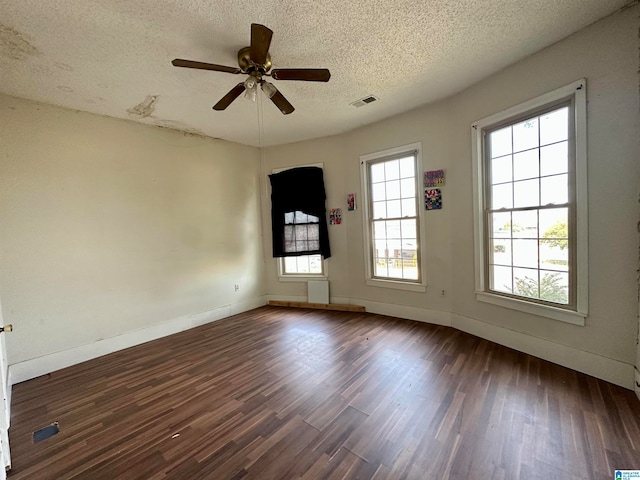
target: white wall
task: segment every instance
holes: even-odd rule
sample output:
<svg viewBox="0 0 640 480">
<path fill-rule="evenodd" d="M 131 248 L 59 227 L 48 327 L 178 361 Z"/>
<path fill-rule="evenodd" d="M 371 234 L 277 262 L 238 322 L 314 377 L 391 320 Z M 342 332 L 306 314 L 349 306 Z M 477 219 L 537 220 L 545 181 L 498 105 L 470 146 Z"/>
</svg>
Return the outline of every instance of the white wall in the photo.
<svg viewBox="0 0 640 480">
<path fill-rule="evenodd" d="M 260 165 L 258 149 L 207 138 L 188 136 L 177 132 L 0 96 L 0 292 L 5 323 L 13 323 L 14 331 L 7 339 L 9 363 L 16 364 L 157 326 L 210 311 L 236 311 L 261 303 L 265 292 L 264 267 L 260 221 Z M 240 284 L 240 291 L 234 292 L 234 284 Z"/>
<path fill-rule="evenodd" d="M 330 226 L 333 256 L 329 261 L 331 295 L 381 311 L 448 324 L 632 388 L 638 305 L 636 299 L 637 237 L 639 157 L 638 54 L 638 20 L 639 6 L 615 14 L 445 100 L 339 136 L 266 149 L 265 169 L 318 162 L 325 163 L 325 181 L 328 192 L 327 208 L 342 207 L 344 225 Z M 470 126 L 474 121 L 582 78 L 587 78 L 588 128 L 590 314 L 584 328 L 475 301 L 474 291 L 472 183 Z M 427 257 L 427 294 L 370 287 L 365 284 L 361 210 L 346 212 L 346 193 L 356 192 L 361 199 L 358 156 L 418 141 L 422 142 L 425 169 L 445 169 L 447 177 L 443 192 L 443 210 L 427 212 L 427 235 L 423 247 Z M 272 297 L 305 296 L 304 285 L 279 282 L 275 273 L 275 260 L 267 259 L 268 292 Z"/>
</svg>

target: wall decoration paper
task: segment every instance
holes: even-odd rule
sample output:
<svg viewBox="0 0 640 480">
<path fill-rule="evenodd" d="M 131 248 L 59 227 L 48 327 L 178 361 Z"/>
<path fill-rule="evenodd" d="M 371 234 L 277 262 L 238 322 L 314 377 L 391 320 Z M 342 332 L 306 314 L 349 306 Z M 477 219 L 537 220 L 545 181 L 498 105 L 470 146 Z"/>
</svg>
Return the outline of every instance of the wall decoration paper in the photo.
<svg viewBox="0 0 640 480">
<path fill-rule="evenodd" d="M 425 206 L 426 210 L 433 210 L 442 209 L 442 199 L 441 190 L 437 188 L 433 189 L 425 189 Z"/>
<path fill-rule="evenodd" d="M 347 195 L 347 201 L 348 211 L 354 211 L 356 208 L 356 202 L 355 193 L 351 193 Z"/>
<path fill-rule="evenodd" d="M 341 224 L 341 216 L 342 216 L 340 207 L 335 209 L 331 209 L 329 213 L 329 224 L 332 225 L 337 225 Z"/>
<path fill-rule="evenodd" d="M 439 187 L 444 186 L 445 182 L 445 177 L 444 170 L 434 170 L 430 171 L 424 171 L 424 188 L 433 187 Z"/>
</svg>

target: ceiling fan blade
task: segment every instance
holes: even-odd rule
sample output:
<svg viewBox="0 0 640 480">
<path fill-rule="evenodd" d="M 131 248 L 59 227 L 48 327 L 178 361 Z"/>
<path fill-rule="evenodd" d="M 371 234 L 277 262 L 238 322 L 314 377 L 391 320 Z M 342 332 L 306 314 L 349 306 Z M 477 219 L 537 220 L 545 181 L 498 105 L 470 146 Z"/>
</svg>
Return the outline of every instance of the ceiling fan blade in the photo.
<svg viewBox="0 0 640 480">
<path fill-rule="evenodd" d="M 269 28 L 259 24 L 251 24 L 251 36 L 250 57 L 252 62 L 259 65 L 264 65 L 266 62 L 269 49 L 273 33 Z"/>
<path fill-rule="evenodd" d="M 279 80 L 296 80 L 307 81 L 328 82 L 331 76 L 329 69 L 274 69 L 271 73 L 272 78 Z"/>
<path fill-rule="evenodd" d="M 292 113 L 295 109 L 282 94 L 282 93 L 275 88 L 275 94 L 271 97 L 271 101 L 279 108 L 281 112 L 285 115 Z"/>
<path fill-rule="evenodd" d="M 228 73 L 237 74 L 241 73 L 241 69 L 235 67 L 231 67 L 220 65 L 213 64 L 194 61 L 181 59 L 175 59 L 171 62 L 173 66 L 181 67 L 208 70 L 224 72 Z"/>
<path fill-rule="evenodd" d="M 225 110 L 245 89 L 245 85 L 241 82 L 233 88 L 213 106 L 213 109 L 218 111 Z"/>
</svg>

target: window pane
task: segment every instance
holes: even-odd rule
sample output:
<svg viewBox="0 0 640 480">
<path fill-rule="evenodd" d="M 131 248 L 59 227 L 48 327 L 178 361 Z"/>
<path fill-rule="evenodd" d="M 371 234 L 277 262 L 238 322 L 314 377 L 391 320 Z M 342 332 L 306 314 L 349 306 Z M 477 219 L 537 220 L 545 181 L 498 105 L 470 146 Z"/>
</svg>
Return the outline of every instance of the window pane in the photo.
<svg viewBox="0 0 640 480">
<path fill-rule="evenodd" d="M 569 298 L 568 292 L 569 282 L 569 275 L 566 273 L 547 271 L 540 270 L 541 279 L 540 288 L 540 299 L 562 304 L 568 304 Z"/>
<path fill-rule="evenodd" d="M 566 174 L 547 177 L 543 177 L 541 181 L 542 198 L 541 205 L 556 204 L 563 204 L 568 202 L 568 175 Z"/>
<path fill-rule="evenodd" d="M 568 119 L 569 107 L 564 107 L 562 108 L 548 113 L 540 117 L 540 144 L 544 145 L 568 139 Z"/>
<path fill-rule="evenodd" d="M 415 183 L 414 178 L 402 179 L 400 183 L 401 193 L 401 198 L 415 198 Z"/>
<path fill-rule="evenodd" d="M 400 174 L 401 178 L 410 178 L 415 179 L 415 165 L 414 156 L 409 156 L 411 157 L 406 157 L 400 160 Z"/>
<path fill-rule="evenodd" d="M 386 239 L 386 222 L 384 221 L 375 221 L 374 223 L 373 221 L 374 231 L 374 238 L 377 239 Z"/>
<path fill-rule="evenodd" d="M 519 152 L 533 148 L 538 147 L 538 118 L 533 118 L 514 125 L 513 126 L 513 152 Z"/>
<path fill-rule="evenodd" d="M 539 298 L 538 274 L 538 270 L 519 268 L 513 268 L 514 284 L 514 294 L 532 298 Z"/>
<path fill-rule="evenodd" d="M 388 258 L 401 258 L 402 247 L 402 243 L 400 239 L 390 239 L 387 243 L 388 252 L 387 255 Z"/>
<path fill-rule="evenodd" d="M 387 221 L 387 238 L 390 239 L 399 239 L 401 238 L 401 234 L 400 227 L 401 221 L 399 220 L 395 220 L 391 221 Z"/>
<path fill-rule="evenodd" d="M 410 220 L 401 220 L 400 225 L 401 223 L 401 232 L 402 238 L 413 238 L 413 239 L 417 238 L 416 231 L 416 222 L 415 218 Z"/>
<path fill-rule="evenodd" d="M 402 216 L 401 211 L 401 201 L 399 200 L 390 200 L 392 201 L 387 201 L 387 217 L 390 218 L 398 218 Z"/>
<path fill-rule="evenodd" d="M 286 257 L 282 258 L 282 262 L 283 274 L 317 274 L 321 275 L 323 273 L 322 266 L 322 257 L 318 253 L 313 255 L 306 255 L 294 257 Z"/>
<path fill-rule="evenodd" d="M 508 293 L 512 293 L 512 281 L 513 283 L 512 270 L 514 270 L 510 267 L 492 265 L 490 268 L 490 276 L 489 280 L 490 284 L 490 289 L 497 291 Z"/>
<path fill-rule="evenodd" d="M 376 183 L 371 186 L 372 201 L 379 201 L 386 200 L 386 196 L 385 183 Z"/>
<path fill-rule="evenodd" d="M 387 199 L 399 199 L 400 197 L 400 183 L 399 179 L 394 181 L 390 181 L 386 182 L 386 193 Z"/>
<path fill-rule="evenodd" d="M 322 256 L 320 255 L 313 255 L 309 256 L 310 273 L 315 274 L 321 274 L 322 272 Z"/>
<path fill-rule="evenodd" d="M 532 179 L 534 180 L 529 180 L 514 182 L 513 186 L 514 190 L 514 207 L 538 206 L 540 204 L 539 195 L 539 179 Z"/>
<path fill-rule="evenodd" d="M 378 219 L 387 217 L 387 212 L 386 207 L 387 203 L 385 201 L 381 201 L 379 202 L 373 202 L 373 218 Z"/>
<path fill-rule="evenodd" d="M 306 256 L 303 256 L 299 257 L 295 257 L 297 262 L 297 272 L 300 273 L 309 273 L 309 258 Z"/>
<path fill-rule="evenodd" d="M 513 253 L 513 266 L 525 267 L 538 268 L 538 240 L 518 239 L 514 239 L 512 243 Z"/>
<path fill-rule="evenodd" d="M 402 205 L 402 217 L 413 216 L 411 217 L 416 216 L 416 211 L 415 200 L 416 199 L 413 198 L 409 199 L 404 199 L 401 201 Z"/>
<path fill-rule="evenodd" d="M 387 244 L 386 240 L 375 240 L 374 243 L 374 256 L 379 257 L 386 257 L 387 255 Z"/>
<path fill-rule="evenodd" d="M 538 149 L 534 149 L 518 153 L 514 155 L 514 159 L 513 174 L 514 180 L 520 180 L 534 178 L 539 176 L 539 153 Z"/>
<path fill-rule="evenodd" d="M 540 148 L 541 175 L 544 176 L 568 172 L 568 141 L 558 143 Z"/>
<path fill-rule="evenodd" d="M 308 215 L 302 212 L 298 211 L 296 211 L 294 215 L 294 222 L 297 224 L 305 223 L 309 223 L 309 220 Z"/>
<path fill-rule="evenodd" d="M 491 209 L 509 208 L 513 208 L 513 202 L 512 183 L 507 183 L 509 184 L 496 185 L 491 188 L 492 193 L 491 204 Z"/>
<path fill-rule="evenodd" d="M 508 266 L 512 265 L 511 246 L 511 241 L 507 239 L 494 239 L 496 238 L 490 240 L 490 258 L 489 263 L 494 264 Z"/>
<path fill-rule="evenodd" d="M 566 208 L 553 208 L 551 209 L 544 209 L 539 212 L 540 231 L 542 238 L 563 237 L 567 237 L 568 209 Z"/>
<path fill-rule="evenodd" d="M 511 238 L 511 213 L 492 213 L 490 216 L 490 230 L 489 230 L 492 234 L 493 238 Z"/>
<path fill-rule="evenodd" d="M 371 182 L 374 183 L 384 182 L 385 178 L 385 170 L 384 163 L 378 163 L 370 165 L 371 178 Z"/>
<path fill-rule="evenodd" d="M 563 271 L 568 271 L 568 256 L 569 252 L 568 243 L 568 238 L 556 238 L 552 239 L 541 239 L 539 248 L 540 252 L 540 264 L 541 268 Z"/>
<path fill-rule="evenodd" d="M 491 160 L 491 184 L 496 184 L 501 183 L 508 182 L 512 181 L 512 158 L 511 154 L 506 156 L 499 157 Z"/>
<path fill-rule="evenodd" d="M 286 224 L 290 224 L 294 223 L 294 212 L 286 212 L 284 216 L 284 223 Z"/>
<path fill-rule="evenodd" d="M 538 238 L 538 210 L 526 210 L 519 212 L 512 212 L 513 223 L 511 227 L 511 231 L 513 234 L 514 238 Z"/>
<path fill-rule="evenodd" d="M 494 158 L 506 155 L 512 153 L 512 149 L 511 126 L 503 129 L 495 131 L 490 133 L 489 137 L 491 157 Z"/>
<path fill-rule="evenodd" d="M 403 278 L 402 265 L 402 260 L 394 258 L 388 258 L 388 276 L 391 278 L 396 278 L 400 279 Z"/>
<path fill-rule="evenodd" d="M 284 272 L 287 273 L 296 273 L 297 271 L 297 264 L 296 257 L 284 257 Z"/>
<path fill-rule="evenodd" d="M 389 161 L 383 163 L 385 170 L 385 181 L 395 180 L 400 177 L 400 164 L 399 160 L 395 160 Z"/>
<path fill-rule="evenodd" d="M 387 260 L 386 258 L 375 258 L 374 261 L 374 275 L 376 276 L 383 277 L 387 277 L 388 275 Z"/>
</svg>

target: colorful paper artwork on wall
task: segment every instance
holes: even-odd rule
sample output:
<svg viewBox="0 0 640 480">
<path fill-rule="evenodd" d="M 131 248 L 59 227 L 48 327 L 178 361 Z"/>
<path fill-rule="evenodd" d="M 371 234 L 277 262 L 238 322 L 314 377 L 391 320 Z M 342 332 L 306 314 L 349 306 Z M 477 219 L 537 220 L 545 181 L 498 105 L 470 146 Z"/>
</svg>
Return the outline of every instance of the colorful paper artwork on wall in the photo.
<svg viewBox="0 0 640 480">
<path fill-rule="evenodd" d="M 424 171 L 424 188 L 433 187 L 439 187 L 444 186 L 445 182 L 445 177 L 444 170 L 435 170 L 431 171 Z"/>
<path fill-rule="evenodd" d="M 441 191 L 438 187 L 434 189 L 425 189 L 425 204 L 426 210 L 433 210 L 442 209 L 442 198 Z"/>
<path fill-rule="evenodd" d="M 352 193 L 347 195 L 347 201 L 348 211 L 354 211 L 356 208 L 356 204 L 355 193 Z"/>
<path fill-rule="evenodd" d="M 341 220 L 342 216 L 340 207 L 335 209 L 331 209 L 329 213 L 329 224 L 332 225 L 337 225 L 341 224 Z"/>
</svg>

